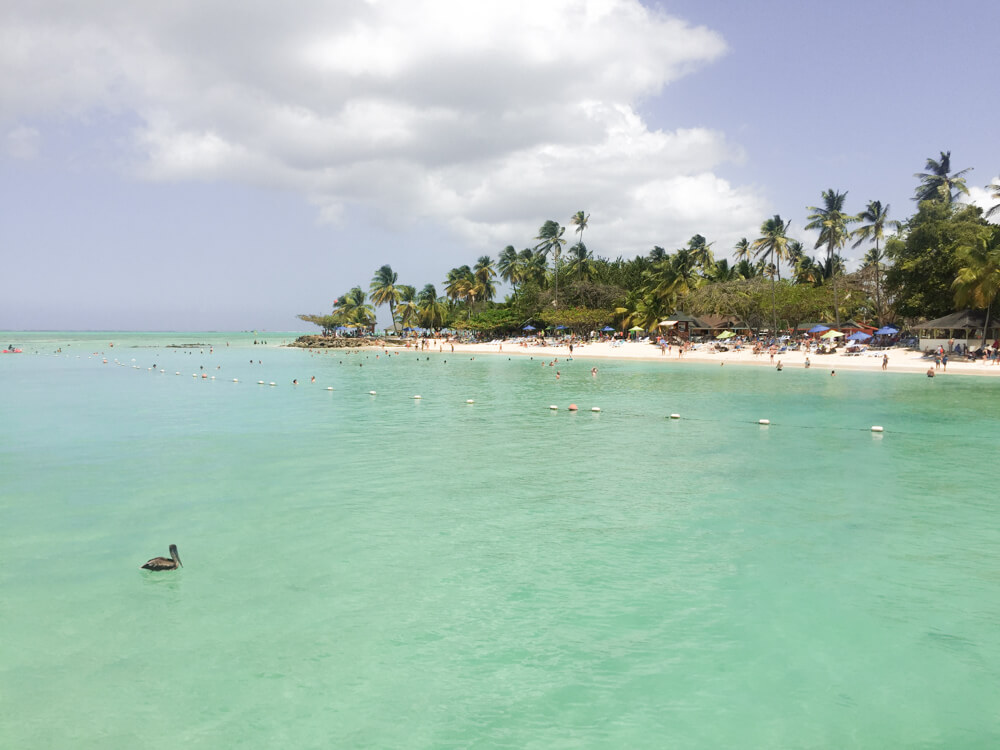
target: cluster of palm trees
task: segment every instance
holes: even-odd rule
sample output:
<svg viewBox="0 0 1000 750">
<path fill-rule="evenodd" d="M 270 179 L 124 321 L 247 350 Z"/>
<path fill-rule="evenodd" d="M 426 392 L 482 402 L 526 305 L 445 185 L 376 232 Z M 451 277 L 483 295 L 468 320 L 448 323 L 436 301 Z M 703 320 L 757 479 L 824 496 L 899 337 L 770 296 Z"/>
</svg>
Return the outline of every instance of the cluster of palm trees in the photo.
<svg viewBox="0 0 1000 750">
<path fill-rule="evenodd" d="M 902 224 L 890 218 L 890 205 L 872 199 L 857 215 L 846 211 L 847 191 L 822 190 L 820 205 L 810 206 L 806 229 L 819 232 L 813 249 L 823 250 L 823 258 L 809 257 L 802 243 L 789 235 L 790 223 L 777 214 L 763 221 L 757 239 L 742 238 L 733 249 L 734 260 L 714 259 L 713 244 L 698 233 L 671 254 L 656 245 L 647 256 L 612 261 L 593 257 L 582 239 L 591 215 L 581 210 L 569 217 L 578 239 L 564 254 L 566 228 L 553 219 L 545 221 L 534 238 L 535 244 L 519 251 L 509 245 L 500 252 L 496 264 L 489 255 L 480 256 L 476 263 L 451 269 L 446 276 L 442 297 L 431 283 L 418 292 L 415 287 L 398 283 L 398 276 L 388 264 L 378 268 L 369 286 L 369 299 L 358 286 L 336 299 L 332 319 L 341 324 L 373 328 L 376 307 L 387 306 L 396 330 L 415 326 L 436 329 L 453 324 L 470 325 L 494 304 L 498 277 L 513 288 L 506 306 L 522 305 L 518 312 L 530 316 L 543 308 L 558 315 L 560 307 L 585 306 L 593 296 L 615 301 L 605 306 L 616 323 L 653 324 L 671 312 L 695 289 L 717 283 L 770 278 L 771 296 L 771 323 L 776 331 L 778 323 L 774 286 L 782 281 L 782 264 L 787 268 L 786 284 L 832 287 L 832 302 L 829 317 L 839 328 L 842 308 L 838 278 L 846 272 L 841 253 L 850 242 L 853 248 L 870 245 L 861 267 L 873 281 L 874 316 L 881 320 L 885 305 L 881 278 L 885 267 L 887 234 L 902 232 Z M 970 170 L 951 171 L 950 152 L 941 152 L 939 159 L 927 159 L 926 171 L 915 175 L 919 181 L 914 200 L 950 203 L 969 192 L 965 176 Z M 958 297 L 973 302 L 993 298 L 991 283 L 1000 288 L 998 253 L 984 246 L 969 253 L 956 286 Z M 1000 200 L 1000 183 L 986 186 Z M 985 213 L 988 217 L 1000 210 L 1000 202 Z M 524 296 L 527 289 L 534 290 L 529 303 Z M 538 309 L 523 307 L 534 303 Z"/>
</svg>

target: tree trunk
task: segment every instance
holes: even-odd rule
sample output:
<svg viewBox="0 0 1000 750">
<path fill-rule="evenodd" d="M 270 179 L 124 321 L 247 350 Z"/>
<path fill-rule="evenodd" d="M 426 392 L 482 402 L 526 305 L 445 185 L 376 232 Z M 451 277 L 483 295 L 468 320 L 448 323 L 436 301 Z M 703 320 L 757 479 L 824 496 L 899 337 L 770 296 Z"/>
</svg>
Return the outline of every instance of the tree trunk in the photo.
<svg viewBox="0 0 1000 750">
<path fill-rule="evenodd" d="M 880 328 L 884 325 L 882 318 L 882 309 L 880 293 L 880 258 L 878 241 L 876 237 L 876 254 L 875 271 L 877 318 Z"/>
<path fill-rule="evenodd" d="M 830 243 L 828 253 L 831 273 L 833 284 L 834 309 L 836 325 L 838 332 L 841 326 L 839 315 L 839 305 L 837 287 L 837 269 L 836 264 L 833 259 L 834 251 L 833 243 Z"/>
<path fill-rule="evenodd" d="M 981 346 L 985 349 L 988 335 L 988 327 L 989 327 L 992 298 L 987 306 L 986 317 L 985 322 L 984 320 L 983 338 Z"/>
</svg>

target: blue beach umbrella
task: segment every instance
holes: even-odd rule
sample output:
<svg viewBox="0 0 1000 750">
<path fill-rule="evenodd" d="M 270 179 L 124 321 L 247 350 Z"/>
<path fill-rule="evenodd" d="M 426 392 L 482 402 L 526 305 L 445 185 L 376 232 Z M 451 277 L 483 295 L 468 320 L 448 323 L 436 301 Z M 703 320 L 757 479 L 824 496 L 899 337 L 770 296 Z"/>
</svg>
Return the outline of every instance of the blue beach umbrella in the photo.
<svg viewBox="0 0 1000 750">
<path fill-rule="evenodd" d="M 826 331 L 830 330 L 829 327 L 819 324 L 808 330 L 808 333 L 822 333 Z"/>
<path fill-rule="evenodd" d="M 609 326 L 606 326 L 602 328 L 602 332 L 612 332 L 617 330 Z"/>
<path fill-rule="evenodd" d="M 898 329 L 894 328 L 891 326 L 885 326 L 875 331 L 875 335 L 892 335 L 898 333 Z"/>
<path fill-rule="evenodd" d="M 855 341 L 864 341 L 870 339 L 872 335 L 859 331 L 847 337 L 848 340 Z"/>
<path fill-rule="evenodd" d="M 555 327 L 555 330 L 564 330 L 567 328 L 563 325 L 559 325 Z"/>
<path fill-rule="evenodd" d="M 533 331 L 538 330 L 533 326 L 529 324 L 523 327 L 522 330 L 527 331 Z"/>
</svg>

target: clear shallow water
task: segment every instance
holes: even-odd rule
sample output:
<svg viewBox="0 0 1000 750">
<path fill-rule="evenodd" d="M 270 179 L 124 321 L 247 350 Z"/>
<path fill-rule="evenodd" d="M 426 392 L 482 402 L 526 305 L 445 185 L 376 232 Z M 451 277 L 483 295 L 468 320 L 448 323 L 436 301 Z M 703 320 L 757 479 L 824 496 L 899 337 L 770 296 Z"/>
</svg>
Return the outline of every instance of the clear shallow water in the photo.
<svg viewBox="0 0 1000 750">
<path fill-rule="evenodd" d="M 1000 739 L 1000 529 L 993 486 L 1000 400 L 994 379 L 802 370 L 599 361 L 559 362 L 560 380 L 537 359 L 440 354 L 322 354 L 252 345 L 252 334 L 3 334 L 27 352 L 0 361 L 0 736 L 8 747 L 140 748 L 193 747 L 995 747 Z M 174 574 L 151 574 L 137 567 L 176 541 L 185 567 Z M 166 343 L 214 343 L 214 350 L 167 350 Z M 568 414 L 569 402 L 604 411 Z"/>
</svg>

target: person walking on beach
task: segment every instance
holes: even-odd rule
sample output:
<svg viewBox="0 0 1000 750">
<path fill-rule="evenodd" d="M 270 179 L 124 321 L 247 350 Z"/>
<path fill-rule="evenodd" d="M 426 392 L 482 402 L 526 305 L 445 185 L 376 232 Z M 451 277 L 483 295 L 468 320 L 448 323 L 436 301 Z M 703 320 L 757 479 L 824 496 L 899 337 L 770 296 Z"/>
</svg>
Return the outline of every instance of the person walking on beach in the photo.
<svg viewBox="0 0 1000 750">
<path fill-rule="evenodd" d="M 942 363 L 942 369 L 945 373 L 947 369 L 948 357 L 948 353 L 944 353 L 941 359 Z"/>
<path fill-rule="evenodd" d="M 882 361 L 882 365 L 881 369 L 886 372 L 888 365 L 889 359 L 887 353 L 883 355 Z"/>
</svg>

